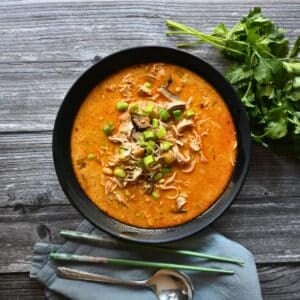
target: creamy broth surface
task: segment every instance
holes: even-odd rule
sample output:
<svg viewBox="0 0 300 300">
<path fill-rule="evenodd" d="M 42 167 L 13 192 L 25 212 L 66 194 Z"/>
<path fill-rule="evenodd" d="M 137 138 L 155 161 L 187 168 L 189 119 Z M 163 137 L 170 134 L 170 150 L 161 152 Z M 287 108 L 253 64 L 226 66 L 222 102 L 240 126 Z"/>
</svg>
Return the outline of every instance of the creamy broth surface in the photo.
<svg viewBox="0 0 300 300">
<path fill-rule="evenodd" d="M 71 138 L 71 156 L 75 174 L 83 190 L 99 209 L 114 218 L 124 223 L 143 228 L 163 228 L 182 224 L 205 212 L 218 198 L 227 186 L 235 164 L 237 143 L 236 132 L 229 110 L 221 97 L 211 85 L 198 75 L 180 66 L 160 63 L 153 63 L 128 67 L 114 74 L 102 81 L 90 92 L 81 106 L 74 122 Z"/>
</svg>

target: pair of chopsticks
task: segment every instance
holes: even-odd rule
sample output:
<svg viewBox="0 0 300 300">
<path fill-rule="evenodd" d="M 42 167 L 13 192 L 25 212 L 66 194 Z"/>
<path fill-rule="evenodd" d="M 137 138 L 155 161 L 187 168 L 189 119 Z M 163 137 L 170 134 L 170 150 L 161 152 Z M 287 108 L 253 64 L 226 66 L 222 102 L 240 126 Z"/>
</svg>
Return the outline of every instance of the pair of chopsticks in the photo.
<svg viewBox="0 0 300 300">
<path fill-rule="evenodd" d="M 120 241 L 107 237 L 75 231 L 65 230 L 61 230 L 60 235 L 68 239 L 76 240 L 84 242 L 92 242 L 106 247 L 115 246 L 124 246 L 136 249 L 141 249 L 155 251 L 162 253 L 174 254 L 198 257 L 210 260 L 237 264 L 239 265 L 243 265 L 242 261 L 226 257 L 212 255 L 205 253 L 157 246 L 142 245 L 124 241 Z M 89 256 L 64 253 L 50 253 L 50 259 L 60 261 L 64 261 L 86 263 L 107 264 L 128 266 L 141 267 L 154 267 L 186 270 L 199 271 L 223 274 L 234 274 L 234 272 L 230 270 L 210 268 L 196 266 L 177 264 L 160 262 L 144 261 L 125 259 Z"/>
</svg>

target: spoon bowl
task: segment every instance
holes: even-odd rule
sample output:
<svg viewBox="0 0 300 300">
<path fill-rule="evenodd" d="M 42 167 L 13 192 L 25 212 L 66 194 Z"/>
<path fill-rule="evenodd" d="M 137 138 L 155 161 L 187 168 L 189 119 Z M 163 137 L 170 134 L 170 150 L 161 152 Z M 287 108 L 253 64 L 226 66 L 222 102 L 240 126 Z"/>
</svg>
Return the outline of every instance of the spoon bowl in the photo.
<svg viewBox="0 0 300 300">
<path fill-rule="evenodd" d="M 185 300 L 193 298 L 193 285 L 191 280 L 189 276 L 184 273 L 178 271 L 166 269 L 161 269 L 155 273 L 147 280 L 143 282 L 147 285 L 152 288 L 158 297 L 158 299 L 172 299 Z"/>
<path fill-rule="evenodd" d="M 191 279 L 185 274 L 181 272 L 173 270 L 166 269 L 162 269 L 153 274 L 149 279 L 141 281 L 125 280 L 103 275 L 82 271 L 76 269 L 64 267 L 58 267 L 58 272 L 59 276 L 69 279 L 77 280 L 81 280 L 93 282 L 97 282 L 115 284 L 137 286 L 150 288 L 156 295 L 158 299 L 163 300 L 193 300 L 193 285 Z"/>
</svg>

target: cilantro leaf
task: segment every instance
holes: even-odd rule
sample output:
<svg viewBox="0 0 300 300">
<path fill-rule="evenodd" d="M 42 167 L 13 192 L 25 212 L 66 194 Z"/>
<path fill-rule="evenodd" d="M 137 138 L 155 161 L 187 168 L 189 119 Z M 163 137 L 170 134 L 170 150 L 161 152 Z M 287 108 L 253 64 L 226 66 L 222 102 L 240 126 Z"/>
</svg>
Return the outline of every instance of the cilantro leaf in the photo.
<svg viewBox="0 0 300 300">
<path fill-rule="evenodd" d="M 298 53 L 299 55 L 300 49 L 300 36 L 298 36 L 297 40 L 295 42 L 293 47 L 290 52 L 288 56 L 290 57 L 288 58 L 293 58 L 297 57 Z"/>
<path fill-rule="evenodd" d="M 280 28 L 271 20 L 262 15 L 261 8 L 255 7 L 248 12 L 249 13 L 231 28 L 221 23 L 214 28 L 212 34 L 207 34 L 185 25 L 168 20 L 167 24 L 170 29 L 167 34 L 181 34 L 193 36 L 200 43 L 208 43 L 217 48 L 227 57 L 235 62 L 226 70 L 226 77 L 236 88 L 239 95 L 247 110 L 251 123 L 253 139 L 265 145 L 271 140 L 281 140 L 284 136 L 300 142 L 300 59 L 296 57 L 300 52 L 300 35 L 296 40 L 293 47 L 289 53 L 289 41 L 284 34 L 284 30 Z M 300 158 L 300 147 L 296 147 L 298 152 Z M 196 45 L 194 43 L 184 45 Z"/>
<path fill-rule="evenodd" d="M 253 74 L 253 70 L 251 69 L 247 69 L 246 65 L 242 66 L 241 66 L 237 64 L 233 64 L 227 69 L 226 74 L 225 73 L 227 79 L 233 84 L 235 84 L 246 79 L 250 79 L 251 78 Z"/>
</svg>

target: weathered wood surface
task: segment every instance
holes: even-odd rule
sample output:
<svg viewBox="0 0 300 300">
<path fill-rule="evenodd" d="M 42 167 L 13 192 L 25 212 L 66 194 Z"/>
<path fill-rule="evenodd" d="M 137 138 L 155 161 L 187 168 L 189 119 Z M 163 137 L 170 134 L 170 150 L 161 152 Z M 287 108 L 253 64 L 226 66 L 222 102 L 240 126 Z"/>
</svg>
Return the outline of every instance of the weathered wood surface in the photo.
<svg viewBox="0 0 300 300">
<path fill-rule="evenodd" d="M 300 0 L 278 1 L 197 1 L 132 1 L 128 0 L 110 1 L 46 1 L 32 0 L 28 1 L 0 1 L 0 216 L 0 291 L 0 299 L 43 299 L 41 286 L 28 278 L 28 272 L 34 243 L 38 241 L 62 242 L 57 234 L 61 228 L 75 228 L 82 218 L 69 204 L 59 186 L 52 163 L 51 136 L 55 115 L 68 88 L 84 70 L 102 57 L 114 51 L 131 46 L 155 44 L 173 46 L 177 40 L 165 37 L 165 19 L 173 19 L 209 31 L 216 23 L 223 22 L 231 26 L 254 5 L 262 6 L 266 15 L 274 19 L 279 25 L 287 30 L 287 36 L 294 40 L 300 33 Z M 220 231 L 243 244 L 253 252 L 257 260 L 263 292 L 265 299 L 299 299 L 300 257 L 300 183 L 300 162 L 276 154 L 259 146 L 255 146 L 248 177 L 239 197 L 232 206 L 214 225 Z M 190 51 L 207 60 L 222 71 L 227 64 L 217 52 L 207 45 Z"/>
<path fill-rule="evenodd" d="M 11 133 L 3 135 L 0 141 L 1 163 L 0 181 L 3 185 L 0 191 L 0 221 L 4 230 L 0 234 L 1 240 L 0 249 L 2 254 L 0 260 L 0 272 L 8 272 L 12 270 L 19 272 L 28 270 L 31 258 L 32 246 L 36 240 L 41 238 L 38 233 L 40 226 L 45 226 L 51 235 L 44 238 L 54 238 L 62 225 L 61 220 L 69 219 L 74 220 L 78 223 L 81 218 L 74 209 L 69 206 L 66 198 L 61 190 L 53 167 L 51 149 L 51 133 L 43 132 L 41 133 L 25 133 L 21 134 Z M 252 160 L 248 176 L 240 195 L 233 205 L 215 225 L 218 230 L 239 241 L 250 249 L 256 256 L 257 261 L 262 263 L 287 262 L 291 261 L 300 262 L 300 246 L 294 241 L 300 239 L 299 214 L 300 186 L 298 182 L 300 175 L 300 162 L 281 157 L 259 146 L 255 146 Z M 14 239 L 18 239 L 18 252 L 13 251 L 15 244 Z M 17 259 L 18 265 L 13 264 Z"/>
<path fill-rule="evenodd" d="M 120 49 L 133 46 L 154 44 L 175 46 L 175 40 L 164 36 L 166 18 L 172 19 L 192 25 L 207 31 L 220 22 L 232 25 L 248 12 L 248 8 L 258 5 L 263 7 L 267 15 L 277 21 L 279 25 L 287 29 L 287 35 L 293 39 L 300 34 L 299 23 L 300 8 L 299 0 L 278 1 L 158 1 L 40 1 L 0 1 L 0 34 L 1 38 L 0 49 L 0 131 L 15 131 L 48 130 L 52 129 L 54 117 L 66 91 L 83 70 L 94 63 L 98 58 Z M 222 70 L 225 63 L 218 54 L 207 45 L 191 51 L 205 59 Z"/>
<path fill-rule="evenodd" d="M 262 266 L 258 267 L 259 276 L 264 289 L 264 300 L 288 300 L 297 299 L 299 287 L 300 267 L 299 265 L 293 266 L 278 264 L 280 265 Z M 16 273 L 12 274 L 3 274 L 0 278 L 0 300 L 41 300 L 45 298 L 42 291 L 42 286 L 35 280 L 29 278 L 27 273 Z"/>
</svg>

